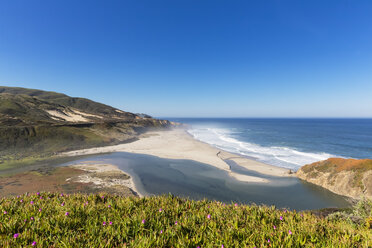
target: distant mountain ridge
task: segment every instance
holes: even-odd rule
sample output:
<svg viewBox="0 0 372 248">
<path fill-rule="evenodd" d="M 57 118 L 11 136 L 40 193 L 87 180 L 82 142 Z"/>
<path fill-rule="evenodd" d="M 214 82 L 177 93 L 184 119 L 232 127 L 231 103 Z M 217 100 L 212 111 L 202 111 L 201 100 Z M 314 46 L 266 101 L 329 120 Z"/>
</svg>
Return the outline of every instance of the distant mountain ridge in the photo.
<svg viewBox="0 0 372 248">
<path fill-rule="evenodd" d="M 113 107 L 84 98 L 72 97 L 60 93 L 14 87 L 0 87 L 0 118 L 1 124 L 6 125 L 8 121 L 11 125 L 18 124 L 38 124 L 45 123 L 49 124 L 53 123 L 76 122 L 96 122 L 111 120 L 129 120 L 141 117 L 131 113 L 122 111 Z"/>
<path fill-rule="evenodd" d="M 0 86 L 0 164 L 21 159 L 32 156 L 48 156 L 56 153 L 76 149 L 116 144 L 136 139 L 140 133 L 153 128 L 166 128 L 172 125 L 170 121 L 156 119 L 144 114 L 138 115 L 84 98 L 72 97 L 59 93 L 25 88 Z"/>
</svg>

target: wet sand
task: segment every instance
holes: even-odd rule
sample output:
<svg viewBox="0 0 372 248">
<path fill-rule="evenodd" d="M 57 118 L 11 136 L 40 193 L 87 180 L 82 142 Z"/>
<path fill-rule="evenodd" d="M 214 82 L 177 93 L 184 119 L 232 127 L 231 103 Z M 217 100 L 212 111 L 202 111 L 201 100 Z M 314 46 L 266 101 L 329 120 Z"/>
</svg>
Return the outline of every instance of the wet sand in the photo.
<svg viewBox="0 0 372 248">
<path fill-rule="evenodd" d="M 220 150 L 205 143 L 199 141 L 190 136 L 184 129 L 173 129 L 172 130 L 148 132 L 141 136 L 139 140 L 129 143 L 112 146 L 100 147 L 73 151 L 60 154 L 60 156 L 75 156 L 116 152 L 124 152 L 151 155 L 161 158 L 172 159 L 184 159 L 191 160 L 210 165 L 227 172 L 233 177 L 238 180 L 246 182 L 255 182 L 266 183 L 270 180 L 259 176 L 250 176 L 230 171 L 230 165 L 224 160 L 231 160 L 235 162 L 239 165 L 249 170 L 258 172 L 259 174 L 268 175 L 279 177 L 286 177 L 293 176 L 288 169 L 281 168 L 258 162 L 254 160 Z"/>
</svg>

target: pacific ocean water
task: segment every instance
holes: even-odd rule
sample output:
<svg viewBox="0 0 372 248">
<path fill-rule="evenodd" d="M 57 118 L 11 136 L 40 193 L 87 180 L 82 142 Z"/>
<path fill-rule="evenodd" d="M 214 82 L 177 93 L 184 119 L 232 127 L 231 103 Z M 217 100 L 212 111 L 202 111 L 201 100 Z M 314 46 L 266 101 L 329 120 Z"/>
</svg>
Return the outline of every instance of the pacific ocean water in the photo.
<svg viewBox="0 0 372 248">
<path fill-rule="evenodd" d="M 291 169 L 296 170 L 304 165 L 332 157 L 353 158 L 359 159 L 368 158 L 372 158 L 372 119 L 315 119 L 305 118 L 301 119 L 281 118 L 171 118 L 167 118 L 169 120 L 187 124 L 187 130 L 190 135 L 199 140 L 212 145 L 220 149 L 242 155 L 268 164 Z"/>
</svg>

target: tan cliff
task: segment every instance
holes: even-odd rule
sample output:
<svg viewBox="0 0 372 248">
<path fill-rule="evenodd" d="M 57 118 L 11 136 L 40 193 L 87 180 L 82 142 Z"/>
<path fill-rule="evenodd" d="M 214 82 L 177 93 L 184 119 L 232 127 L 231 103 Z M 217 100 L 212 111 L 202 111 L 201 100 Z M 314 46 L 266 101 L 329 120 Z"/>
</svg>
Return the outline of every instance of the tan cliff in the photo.
<svg viewBox="0 0 372 248">
<path fill-rule="evenodd" d="M 331 158 L 326 160 L 306 165 L 299 169 L 296 174 L 299 178 L 306 181 L 323 187 L 335 193 L 357 199 L 364 197 L 372 199 L 372 159 L 353 159 Z"/>
</svg>

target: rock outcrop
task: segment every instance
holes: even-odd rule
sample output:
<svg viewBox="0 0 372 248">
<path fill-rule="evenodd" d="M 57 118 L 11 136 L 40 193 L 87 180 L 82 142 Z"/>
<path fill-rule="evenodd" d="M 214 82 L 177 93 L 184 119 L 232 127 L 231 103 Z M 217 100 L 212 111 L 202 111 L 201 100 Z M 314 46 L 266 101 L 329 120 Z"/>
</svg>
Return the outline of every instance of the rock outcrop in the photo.
<svg viewBox="0 0 372 248">
<path fill-rule="evenodd" d="M 372 159 L 353 159 L 331 158 L 330 159 L 303 166 L 297 171 L 296 175 L 301 179 L 306 181 L 323 187 L 335 193 L 357 199 L 364 197 L 372 199 Z"/>
</svg>

